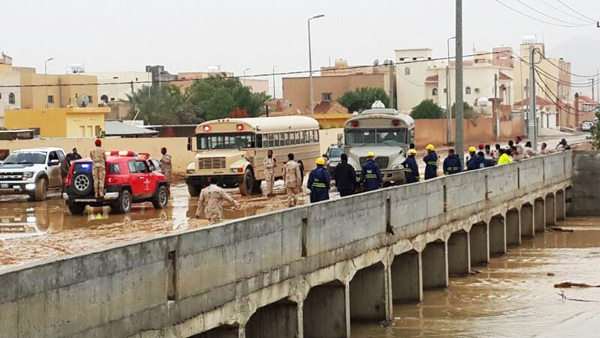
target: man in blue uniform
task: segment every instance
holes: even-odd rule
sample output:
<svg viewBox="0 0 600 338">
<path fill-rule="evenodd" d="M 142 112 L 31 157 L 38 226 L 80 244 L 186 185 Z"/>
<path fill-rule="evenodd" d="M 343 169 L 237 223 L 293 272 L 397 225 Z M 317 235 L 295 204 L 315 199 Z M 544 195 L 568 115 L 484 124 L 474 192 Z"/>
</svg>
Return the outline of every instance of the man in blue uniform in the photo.
<svg viewBox="0 0 600 338">
<path fill-rule="evenodd" d="M 329 200 L 330 178 L 328 171 L 324 168 L 325 162 L 323 158 L 319 158 L 316 160 L 317 168 L 310 172 L 307 186 L 310 191 L 310 202 L 313 203 Z"/>
<path fill-rule="evenodd" d="M 430 144 L 426 147 L 428 154 L 424 159 L 425 165 L 426 163 L 425 174 L 425 180 L 428 180 L 437 177 L 438 161 L 438 157 L 435 151 L 435 147 L 431 144 Z"/>
<path fill-rule="evenodd" d="M 443 165 L 443 167 L 444 175 L 448 176 L 453 174 L 460 173 L 462 170 L 462 165 L 459 158 L 455 155 L 455 153 L 454 149 L 450 149 L 448 152 L 448 157 L 444 160 Z"/>
<path fill-rule="evenodd" d="M 407 184 L 419 182 L 419 178 L 420 180 L 418 166 L 415 158 L 416 152 L 415 148 L 408 151 L 408 156 L 402 164 L 404 168 L 405 179 Z"/>
<path fill-rule="evenodd" d="M 374 153 L 370 151 L 367 155 L 367 161 L 362 169 L 360 181 L 362 183 L 364 183 L 366 191 L 371 191 L 379 189 L 383 184 L 381 172 L 379 166 L 375 163 L 374 158 Z"/>
</svg>

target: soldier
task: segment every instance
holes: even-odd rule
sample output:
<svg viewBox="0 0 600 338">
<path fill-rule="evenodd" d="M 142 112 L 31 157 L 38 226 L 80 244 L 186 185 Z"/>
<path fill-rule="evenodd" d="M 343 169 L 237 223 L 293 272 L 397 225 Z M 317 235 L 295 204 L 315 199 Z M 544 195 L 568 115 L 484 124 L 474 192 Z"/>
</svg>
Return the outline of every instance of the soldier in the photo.
<svg viewBox="0 0 600 338">
<path fill-rule="evenodd" d="M 298 163 L 294 161 L 294 154 L 289 153 L 288 156 L 288 162 L 284 166 L 283 173 L 283 177 L 287 194 L 288 204 L 289 208 L 297 205 L 297 195 L 302 184 L 303 179 L 301 175 L 300 167 Z"/>
<path fill-rule="evenodd" d="M 274 173 L 276 166 L 277 168 L 276 160 L 273 156 L 273 150 L 268 150 L 267 156 L 264 160 L 264 168 L 265 166 L 264 173 L 265 179 L 267 186 L 267 197 L 271 197 L 274 196 L 273 190 L 275 173 Z"/>
<path fill-rule="evenodd" d="M 100 139 L 95 140 L 95 148 L 90 151 L 90 157 L 92 160 L 93 166 L 93 170 L 92 175 L 93 175 L 95 198 L 104 198 L 104 186 L 106 167 L 106 156 L 105 152 L 101 147 L 102 143 Z"/>
<path fill-rule="evenodd" d="M 200 194 L 198 207 L 196 213 L 196 218 L 201 218 L 203 209 L 204 211 L 205 218 L 209 219 L 211 225 L 222 221 L 222 215 L 223 211 L 222 206 L 225 200 L 227 201 L 239 210 L 240 204 L 236 201 L 220 187 L 217 184 L 218 179 L 214 178 L 209 178 L 210 185 L 202 190 Z"/>
<path fill-rule="evenodd" d="M 167 183 L 170 185 L 172 182 L 172 160 L 171 155 L 167 154 L 167 150 L 164 146 L 161 150 L 161 154 L 163 155 L 160 161 L 161 165 L 162 172 L 166 177 Z"/>
</svg>

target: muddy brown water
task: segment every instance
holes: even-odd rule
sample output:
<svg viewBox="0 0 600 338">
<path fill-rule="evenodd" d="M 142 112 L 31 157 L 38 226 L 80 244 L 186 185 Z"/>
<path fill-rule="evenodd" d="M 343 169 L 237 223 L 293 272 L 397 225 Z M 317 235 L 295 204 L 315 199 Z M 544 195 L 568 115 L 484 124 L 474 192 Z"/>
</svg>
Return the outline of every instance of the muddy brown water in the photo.
<svg viewBox="0 0 600 338">
<path fill-rule="evenodd" d="M 553 285 L 564 282 L 584 283 L 591 285 L 600 285 L 600 219 L 571 219 L 560 225 L 575 232 L 550 232 L 537 235 L 534 240 L 525 240 L 520 247 L 512 247 L 504 257 L 493 258 L 488 267 L 473 267 L 478 273 L 469 277 L 451 278 L 449 289 L 424 291 L 424 300 L 421 304 L 401 305 L 394 306 L 394 320 L 388 328 L 377 324 L 361 324 L 352 326 L 352 338 L 429 337 L 600 337 L 600 288 L 579 288 L 557 289 Z"/>
</svg>

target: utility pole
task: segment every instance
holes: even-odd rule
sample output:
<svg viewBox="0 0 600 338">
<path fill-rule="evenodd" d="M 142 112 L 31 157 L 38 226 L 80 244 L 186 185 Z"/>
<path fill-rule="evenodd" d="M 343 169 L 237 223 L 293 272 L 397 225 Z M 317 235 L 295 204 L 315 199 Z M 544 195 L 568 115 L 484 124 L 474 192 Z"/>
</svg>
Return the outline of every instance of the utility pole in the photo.
<svg viewBox="0 0 600 338">
<path fill-rule="evenodd" d="M 536 115 L 536 95 L 535 64 L 535 53 L 537 49 L 532 45 L 530 47 L 530 68 L 529 91 L 529 106 L 528 129 L 528 135 L 529 139 L 532 143 L 534 151 L 537 151 L 538 146 L 537 145 Z"/>
<path fill-rule="evenodd" d="M 308 19 L 308 33 L 309 55 L 309 84 L 310 90 L 309 88 L 311 117 L 314 118 L 315 116 L 314 111 L 314 107 L 313 82 L 312 59 L 311 33 L 311 20 L 312 20 L 324 17 L 324 16 L 325 15 L 321 14 L 320 15 L 316 15 Z"/>
<path fill-rule="evenodd" d="M 498 124 L 499 115 L 497 110 L 498 106 L 498 75 L 496 72 L 494 75 L 494 95 L 493 108 L 494 130 L 494 134 L 496 142 L 499 138 L 499 122 Z"/>
<path fill-rule="evenodd" d="M 389 63 L 389 89 L 390 93 L 389 108 L 394 109 L 395 104 L 394 99 L 394 93 L 395 95 L 394 88 L 395 76 L 393 77 L 394 72 L 395 62 L 394 60 L 390 60 Z"/>
<path fill-rule="evenodd" d="M 447 53 L 448 53 L 447 57 L 446 78 L 446 117 L 447 121 L 446 122 L 447 134 L 446 136 L 448 146 L 452 143 L 452 121 L 451 98 L 451 87 L 450 70 L 451 72 L 450 65 L 450 41 L 457 38 L 452 37 L 447 39 Z"/>
<path fill-rule="evenodd" d="M 596 101 L 595 100 L 595 79 L 590 79 L 592 88 L 592 100 Z"/>
<path fill-rule="evenodd" d="M 133 97 L 135 93 L 134 90 L 134 81 L 132 81 L 130 82 L 131 92 L 131 97 L 130 101 L 131 107 L 130 107 L 132 114 L 135 110 L 134 101 L 133 102 Z"/>
<path fill-rule="evenodd" d="M 579 93 L 576 92 L 575 95 L 575 125 L 574 127 L 576 130 L 579 126 Z"/>
<path fill-rule="evenodd" d="M 456 152 L 461 162 L 461 165 L 464 165 L 464 149 L 463 130 L 464 108 L 463 95 L 464 91 L 463 86 L 463 38 L 462 15 L 462 0 L 456 0 L 456 77 L 456 98 L 455 102 L 456 108 Z"/>
<path fill-rule="evenodd" d="M 277 65 L 273 66 L 272 70 L 273 86 L 273 99 L 276 99 L 276 88 L 275 79 L 276 81 L 275 74 L 275 68 L 278 66 L 275 66 Z"/>
</svg>

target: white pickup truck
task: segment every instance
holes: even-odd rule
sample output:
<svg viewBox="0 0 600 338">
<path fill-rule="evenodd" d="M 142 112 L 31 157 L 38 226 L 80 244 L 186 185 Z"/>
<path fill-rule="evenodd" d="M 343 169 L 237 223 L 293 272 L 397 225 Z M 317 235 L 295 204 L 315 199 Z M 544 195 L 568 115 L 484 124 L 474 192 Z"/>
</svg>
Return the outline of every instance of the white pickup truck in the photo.
<svg viewBox="0 0 600 338">
<path fill-rule="evenodd" d="M 0 194 L 27 194 L 37 201 L 42 201 L 46 199 L 48 189 L 60 189 L 62 186 L 62 180 L 60 170 L 60 165 L 65 159 L 65 154 L 64 149 L 48 147 L 46 148 L 36 148 L 16 150 L 9 156 L 4 161 L 0 166 Z"/>
</svg>

